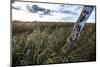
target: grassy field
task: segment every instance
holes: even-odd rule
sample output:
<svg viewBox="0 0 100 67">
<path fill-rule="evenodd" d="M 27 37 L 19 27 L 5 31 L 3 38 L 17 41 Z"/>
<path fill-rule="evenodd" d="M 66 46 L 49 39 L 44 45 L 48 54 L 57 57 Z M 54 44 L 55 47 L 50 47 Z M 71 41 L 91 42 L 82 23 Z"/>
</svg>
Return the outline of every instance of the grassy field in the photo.
<svg viewBox="0 0 100 67">
<path fill-rule="evenodd" d="M 70 35 L 71 34 L 74 23 L 58 23 L 60 22 L 54 23 L 50 23 L 42 22 L 44 23 L 38 22 L 33 22 L 33 23 L 17 21 L 13 21 L 12 24 L 12 64 L 13 66 L 26 65 L 33 65 L 48 64 L 65 63 L 82 62 L 91 61 L 95 61 L 96 59 L 96 32 L 95 28 L 96 28 L 94 23 L 87 23 L 81 33 L 80 39 L 74 44 L 76 45 L 74 49 L 69 49 L 69 44 L 68 46 L 67 40 Z"/>
</svg>

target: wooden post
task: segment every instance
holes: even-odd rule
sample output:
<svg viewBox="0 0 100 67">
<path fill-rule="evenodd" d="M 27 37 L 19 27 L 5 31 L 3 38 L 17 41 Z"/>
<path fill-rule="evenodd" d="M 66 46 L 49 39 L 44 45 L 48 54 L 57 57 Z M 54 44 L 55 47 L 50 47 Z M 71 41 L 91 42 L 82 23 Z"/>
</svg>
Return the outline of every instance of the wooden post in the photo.
<svg viewBox="0 0 100 67">
<path fill-rule="evenodd" d="M 68 43 L 71 48 L 73 48 L 75 45 L 74 46 L 75 42 L 76 41 L 79 39 L 80 35 L 81 32 L 87 20 L 91 14 L 93 10 L 94 6 L 84 6 L 80 15 L 76 23 L 73 28 L 73 30 L 69 38 L 68 39 Z"/>
</svg>

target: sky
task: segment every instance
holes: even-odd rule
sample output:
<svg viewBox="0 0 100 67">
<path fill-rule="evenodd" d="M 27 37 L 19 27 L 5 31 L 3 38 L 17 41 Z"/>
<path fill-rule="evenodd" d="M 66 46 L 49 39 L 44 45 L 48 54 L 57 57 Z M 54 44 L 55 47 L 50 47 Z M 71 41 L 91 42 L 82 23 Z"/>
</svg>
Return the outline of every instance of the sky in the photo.
<svg viewBox="0 0 100 67">
<path fill-rule="evenodd" d="M 81 5 L 76 5 L 62 4 L 54 4 L 40 3 L 35 3 L 31 2 L 33 3 L 25 2 L 16 2 L 12 4 L 12 20 L 28 21 L 47 21 L 51 22 L 49 21 L 54 22 L 54 21 L 57 22 L 76 22 L 82 10 L 83 6 Z M 95 9 L 94 9 L 91 14 L 88 20 L 87 21 L 87 22 L 91 22 L 94 23 L 95 21 Z"/>
</svg>

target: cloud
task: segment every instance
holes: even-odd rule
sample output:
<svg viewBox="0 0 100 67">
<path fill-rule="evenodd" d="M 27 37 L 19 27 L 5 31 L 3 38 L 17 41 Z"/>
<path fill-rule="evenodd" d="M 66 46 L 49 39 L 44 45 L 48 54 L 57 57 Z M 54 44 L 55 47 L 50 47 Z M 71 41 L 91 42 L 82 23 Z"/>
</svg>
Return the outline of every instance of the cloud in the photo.
<svg viewBox="0 0 100 67">
<path fill-rule="evenodd" d="M 76 21 L 78 18 L 80 14 L 83 7 L 84 6 L 76 5 L 71 5 L 63 4 L 65 5 L 59 4 L 53 4 L 39 3 L 34 3 L 20 2 L 15 2 L 14 4 L 13 2 L 12 11 L 13 17 L 12 15 L 13 20 L 17 20 L 30 21 L 51 21 L 60 22 L 58 21 L 65 22 L 76 22 Z M 93 22 L 94 22 L 95 16 L 95 11 L 93 11 L 93 12 L 89 19 L 91 19 L 87 21 L 91 21 L 90 20 Z"/>
</svg>

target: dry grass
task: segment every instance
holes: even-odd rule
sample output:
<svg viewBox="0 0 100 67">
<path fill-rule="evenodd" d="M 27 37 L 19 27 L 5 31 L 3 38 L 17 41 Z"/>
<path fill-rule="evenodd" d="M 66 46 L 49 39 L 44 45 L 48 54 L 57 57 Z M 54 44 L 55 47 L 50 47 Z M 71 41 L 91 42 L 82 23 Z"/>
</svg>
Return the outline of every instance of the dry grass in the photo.
<svg viewBox="0 0 100 67">
<path fill-rule="evenodd" d="M 72 31 L 73 23 L 41 23 L 42 22 L 38 23 L 34 22 L 35 23 L 31 23 L 25 22 L 27 23 L 23 23 L 16 21 L 15 20 L 12 24 L 13 29 L 12 42 L 12 62 L 13 66 L 24 65 L 29 65 L 46 64 L 63 63 L 67 63 L 83 61 L 95 61 L 96 59 L 96 39 L 95 34 L 96 36 L 95 28 L 95 24 L 86 24 L 86 25 L 83 32 L 82 31 L 81 36 L 78 42 L 74 43 L 77 45 L 74 49 L 68 49 L 68 46 L 67 39 L 71 33 Z"/>
</svg>

